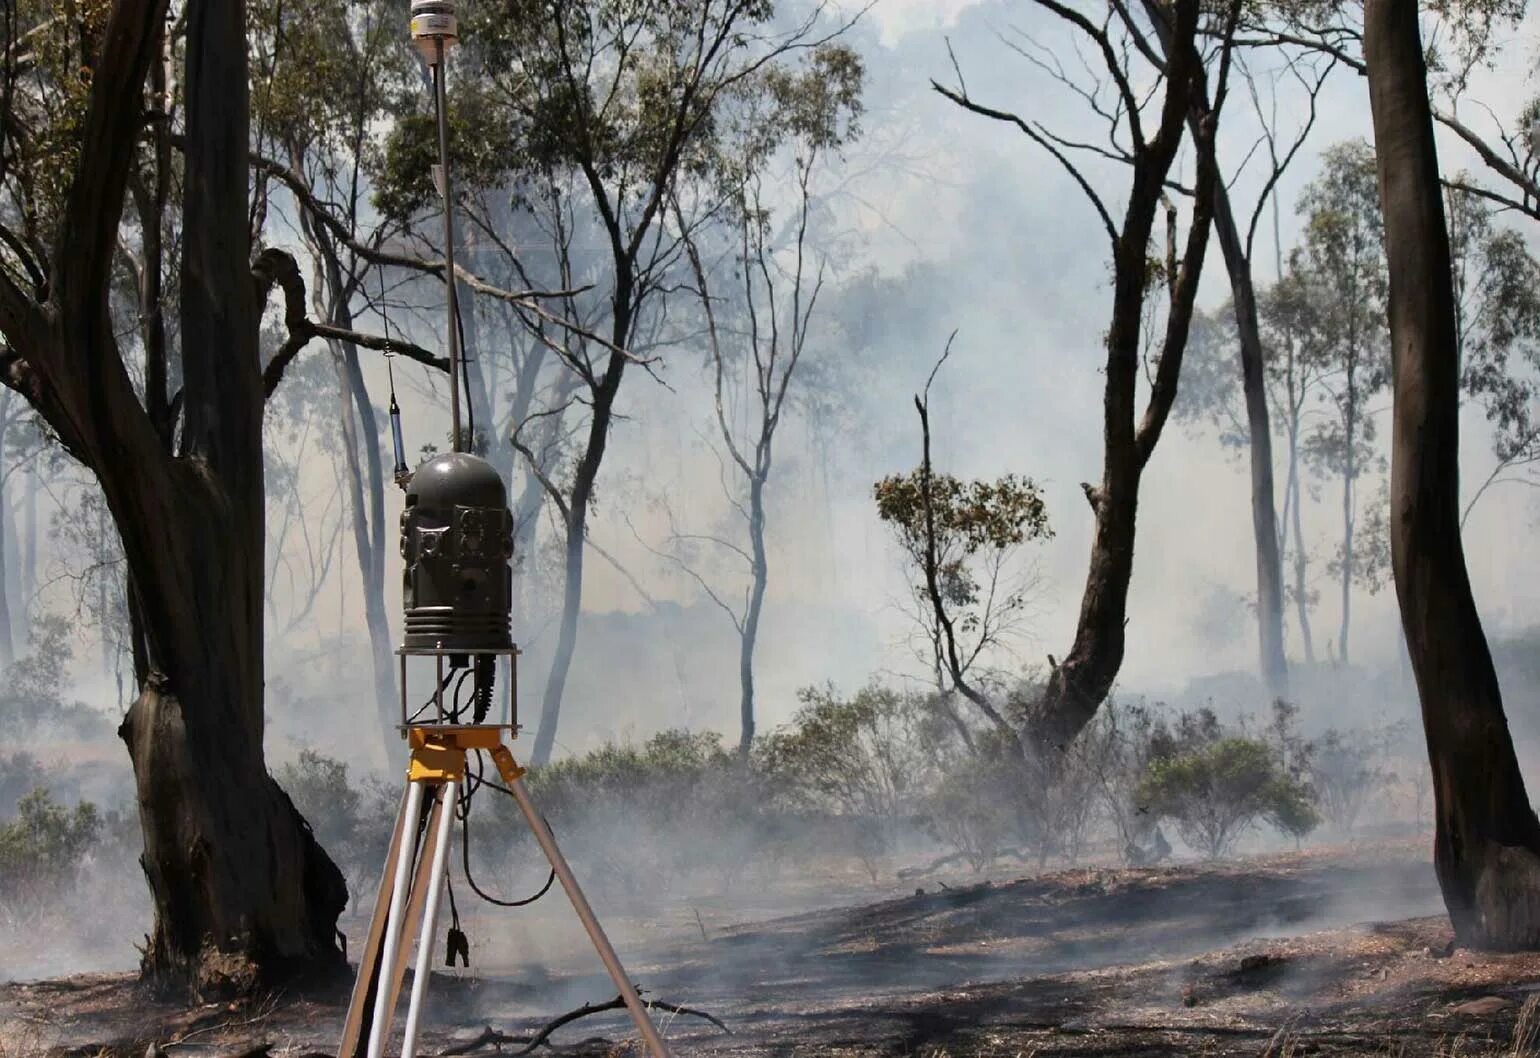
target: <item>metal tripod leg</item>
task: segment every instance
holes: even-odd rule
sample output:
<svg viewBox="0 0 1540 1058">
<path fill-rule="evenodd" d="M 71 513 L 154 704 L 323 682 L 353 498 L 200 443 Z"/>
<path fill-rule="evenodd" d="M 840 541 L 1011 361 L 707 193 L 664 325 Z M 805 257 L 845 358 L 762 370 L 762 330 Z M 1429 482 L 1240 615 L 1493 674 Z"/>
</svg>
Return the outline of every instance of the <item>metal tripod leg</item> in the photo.
<svg viewBox="0 0 1540 1058">
<path fill-rule="evenodd" d="M 536 809 L 518 772 L 510 776 L 505 774 L 510 789 L 532 832 L 555 872 L 577 915 L 618 990 L 653 1058 L 671 1058 L 670 1052 L 639 998 L 631 981 L 580 887 L 571 869 L 544 820 Z"/>
<path fill-rule="evenodd" d="M 413 935 L 421 931 L 420 944 L 431 957 L 432 916 L 424 922 L 424 904 L 436 915 L 437 895 L 444 872 L 454 799 L 453 785 L 418 781 L 409 784 L 391 860 L 387 865 L 390 888 L 381 892 L 381 906 L 377 906 L 375 917 L 379 921 L 382 906 L 388 905 L 383 941 L 378 948 L 378 961 L 362 962 L 345 1026 L 344 1039 L 338 1058 L 355 1058 L 365 1009 L 369 1007 L 370 1021 L 366 1052 L 367 1058 L 381 1058 L 390 1033 Z M 425 798 L 434 797 L 424 832 L 424 855 L 414 858 L 414 843 L 406 829 L 421 819 Z M 414 982 L 413 999 L 409 1012 L 421 1007 L 427 967 L 420 965 L 420 982 Z M 435 854 L 430 858 L 426 851 L 430 846 Z"/>
<path fill-rule="evenodd" d="M 459 786 L 454 780 L 439 787 L 438 819 L 440 823 L 436 837 L 426 892 L 426 907 L 418 940 L 418 951 L 401 1052 L 402 1058 L 414 1058 L 419 1021 L 431 972 L 431 962 L 437 929 L 440 898 L 444 888 L 449 845 L 453 828 L 451 816 Z"/>
<path fill-rule="evenodd" d="M 372 1003 L 375 983 L 382 969 L 380 954 L 395 874 L 395 866 L 402 853 L 403 843 L 410 840 L 406 835 L 409 827 L 415 831 L 417 820 L 408 821 L 406 812 L 408 791 L 404 790 L 382 873 L 370 926 L 364 945 L 359 953 L 358 972 L 350 1000 L 341 1041 L 337 1052 L 338 1058 L 359 1058 L 359 1046 L 363 1031 L 363 1022 Z"/>
</svg>

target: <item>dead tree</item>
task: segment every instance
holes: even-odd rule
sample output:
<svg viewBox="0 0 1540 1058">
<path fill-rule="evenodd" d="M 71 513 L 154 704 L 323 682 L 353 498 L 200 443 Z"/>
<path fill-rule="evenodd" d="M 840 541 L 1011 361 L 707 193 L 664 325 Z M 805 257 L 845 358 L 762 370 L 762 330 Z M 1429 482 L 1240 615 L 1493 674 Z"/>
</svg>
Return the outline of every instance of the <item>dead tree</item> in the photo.
<svg viewBox="0 0 1540 1058">
<path fill-rule="evenodd" d="M 1125 162 L 1133 172 L 1121 225 L 1068 153 L 1088 146 L 1053 133 L 1038 122 L 979 103 L 969 96 L 959 71 L 955 90 L 933 82 L 934 89 L 970 111 L 1014 125 L 1064 167 L 1091 202 L 1110 241 L 1114 265 L 1113 302 L 1106 343 L 1103 431 L 1105 450 L 1101 484 L 1082 486 L 1096 520 L 1090 562 L 1074 643 L 1068 655 L 1054 665 L 1043 695 L 1033 708 L 1028 739 L 1037 748 L 1063 749 L 1089 721 L 1112 687 L 1125 652 L 1128 589 L 1132 571 L 1139 483 L 1171 410 L 1212 222 L 1217 175 L 1212 146 L 1226 95 L 1233 32 L 1241 3 L 1228 4 L 1221 29 L 1214 92 L 1205 117 L 1196 123 L 1197 180 L 1193 188 L 1193 209 L 1184 249 L 1177 261 L 1174 231 L 1168 232 L 1167 312 L 1149 397 L 1142 417 L 1136 423 L 1136 392 L 1141 372 L 1146 301 L 1154 274 L 1149 255 L 1155 224 L 1189 116 L 1207 97 L 1205 59 L 1200 50 L 1202 6 L 1197 0 L 1179 0 L 1168 6 L 1170 44 L 1162 75 L 1163 88 L 1154 131 L 1145 130 L 1146 109 L 1120 35 L 1140 32 L 1125 4 L 1111 2 L 1100 22 L 1056 0 L 1035 0 L 1087 41 L 1104 61 L 1113 89 L 1109 103 L 1098 93 L 1084 93 L 1111 131 L 1113 148 L 1089 147 L 1090 151 Z M 1175 228 L 1174 208 L 1169 210 L 1168 226 Z"/>
<path fill-rule="evenodd" d="M 1457 937 L 1465 944 L 1509 948 L 1540 945 L 1540 824 L 1530 804 L 1506 723 L 1498 681 L 1469 582 L 1461 540 L 1458 483 L 1459 374 L 1457 317 L 1425 62 L 1416 6 L 1393 0 L 1367 0 L 1364 15 L 1364 37 L 1390 283 L 1389 316 L 1393 354 L 1392 561 L 1402 620 L 1421 704 L 1434 781 L 1436 827 L 1435 867 Z"/>
</svg>

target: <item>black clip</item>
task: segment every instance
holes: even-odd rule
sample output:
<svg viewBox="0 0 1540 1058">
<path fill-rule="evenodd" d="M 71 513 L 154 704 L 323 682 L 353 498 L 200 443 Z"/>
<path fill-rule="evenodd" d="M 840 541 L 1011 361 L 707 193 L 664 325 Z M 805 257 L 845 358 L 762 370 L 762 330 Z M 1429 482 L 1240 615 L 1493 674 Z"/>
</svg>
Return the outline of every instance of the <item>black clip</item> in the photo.
<svg viewBox="0 0 1540 1058">
<path fill-rule="evenodd" d="M 451 926 L 448 932 L 446 947 L 446 966 L 453 968 L 457 954 L 460 958 L 462 967 L 469 968 L 469 945 L 467 935 L 456 926 Z"/>
</svg>

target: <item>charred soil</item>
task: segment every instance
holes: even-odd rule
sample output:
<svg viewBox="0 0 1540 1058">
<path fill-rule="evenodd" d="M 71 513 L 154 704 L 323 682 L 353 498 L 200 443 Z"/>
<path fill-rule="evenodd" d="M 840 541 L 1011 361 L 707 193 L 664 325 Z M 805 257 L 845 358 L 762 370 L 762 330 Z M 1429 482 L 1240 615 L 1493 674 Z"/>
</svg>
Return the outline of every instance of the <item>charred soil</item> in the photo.
<svg viewBox="0 0 1540 1058">
<path fill-rule="evenodd" d="M 624 952 L 634 977 L 653 995 L 721 1017 L 731 1035 L 697 1018 L 660 1013 L 680 1055 L 745 1056 L 805 1054 L 950 1056 L 1083 1055 L 1540 1055 L 1540 954 L 1492 954 L 1453 949 L 1424 842 L 1309 852 L 1220 865 L 1074 870 L 1014 881 L 943 886 L 929 879 L 904 898 L 716 929 L 690 942 L 662 942 Z M 153 1045 L 170 1057 L 329 1053 L 347 995 L 285 996 L 191 1009 L 145 998 L 129 975 L 94 975 L 0 987 L 0 1057 L 142 1055 Z M 495 1053 L 492 1034 L 530 1038 L 550 1019 L 585 1000 L 601 1003 L 614 993 L 602 978 L 510 964 L 506 972 L 436 979 L 423 1053 Z M 625 1021 L 607 1012 L 563 1026 L 541 1050 L 599 1054 L 634 1053 Z"/>
</svg>

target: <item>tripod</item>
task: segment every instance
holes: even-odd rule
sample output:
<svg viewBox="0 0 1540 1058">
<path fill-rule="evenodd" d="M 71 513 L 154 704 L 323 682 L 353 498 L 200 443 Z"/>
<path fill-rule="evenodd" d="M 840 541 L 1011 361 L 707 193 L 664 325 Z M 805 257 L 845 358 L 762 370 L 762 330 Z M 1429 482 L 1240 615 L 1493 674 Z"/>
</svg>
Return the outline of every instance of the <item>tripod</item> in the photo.
<svg viewBox="0 0 1540 1058">
<path fill-rule="evenodd" d="M 466 754 L 470 751 L 487 751 L 566 893 L 653 1058 L 672 1058 L 547 826 L 531 800 L 521 777 L 525 774 L 502 741 L 502 729 L 493 725 L 411 725 L 407 731 L 411 753 L 406 789 L 391 840 L 378 895 L 347 1014 L 337 1058 L 383 1058 L 399 996 L 413 932 L 417 935 L 417 954 L 400 1058 L 413 1058 L 429 978 L 441 894 L 444 889 L 454 809 L 466 777 Z"/>
</svg>

